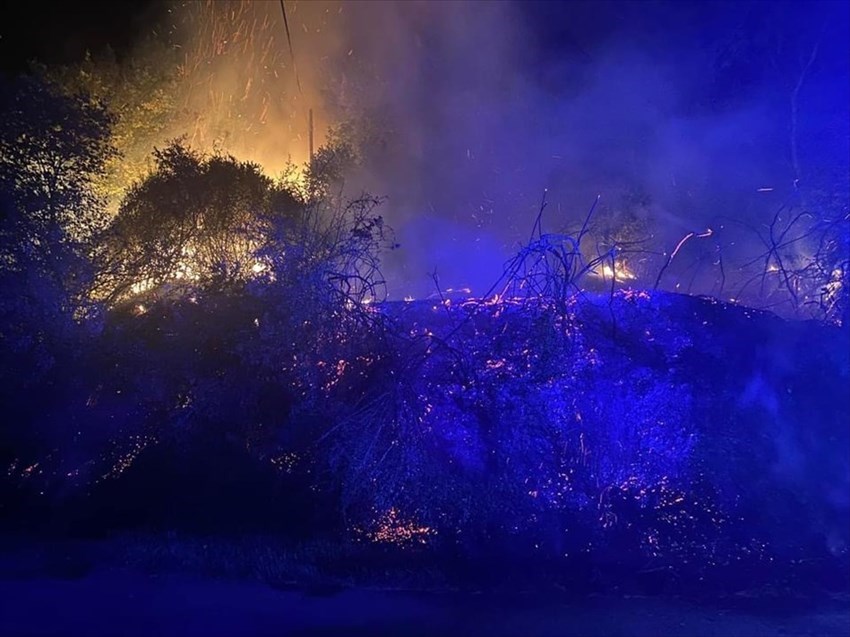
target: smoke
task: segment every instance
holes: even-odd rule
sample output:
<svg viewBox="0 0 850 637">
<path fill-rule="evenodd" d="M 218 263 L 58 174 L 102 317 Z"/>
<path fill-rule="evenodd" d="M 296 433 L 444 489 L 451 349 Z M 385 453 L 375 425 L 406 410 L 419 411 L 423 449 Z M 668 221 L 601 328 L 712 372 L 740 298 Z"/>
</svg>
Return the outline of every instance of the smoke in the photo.
<svg viewBox="0 0 850 637">
<path fill-rule="evenodd" d="M 686 233 L 713 228 L 712 239 L 689 243 L 666 284 L 700 292 L 717 292 L 716 248 L 721 245 L 729 259 L 754 253 L 760 246 L 753 231 L 768 222 L 797 179 L 789 155 L 790 100 L 795 84 L 804 76 L 797 136 L 810 173 L 847 165 L 846 63 L 835 62 L 848 26 L 836 4 L 784 5 L 770 14 L 765 4 L 743 3 L 683 8 L 680 3 L 645 3 L 359 2 L 286 0 L 290 39 L 285 35 L 280 2 L 185 3 L 178 6 L 177 34 L 185 49 L 184 85 L 190 85 L 183 107 L 195 117 L 189 140 L 201 147 L 217 144 L 276 173 L 288 161 L 306 162 L 308 113 L 312 109 L 317 147 L 333 125 L 350 120 L 362 132 L 361 165 L 346 181 L 350 195 L 363 190 L 388 197 L 382 212 L 402 246 L 385 260 L 392 298 L 432 293 L 435 268 L 443 287 L 469 287 L 482 294 L 500 273 L 503 262 L 529 233 L 546 189 L 545 231 L 560 232 L 579 225 L 594 199 L 601 197 L 596 219 L 609 238 L 646 239 L 645 254 L 633 256 L 633 265 L 650 285 L 660 260 Z M 818 62 L 805 72 L 802 63 L 816 41 L 820 47 Z M 753 20 L 761 17 L 764 44 L 752 44 Z"/>
</svg>

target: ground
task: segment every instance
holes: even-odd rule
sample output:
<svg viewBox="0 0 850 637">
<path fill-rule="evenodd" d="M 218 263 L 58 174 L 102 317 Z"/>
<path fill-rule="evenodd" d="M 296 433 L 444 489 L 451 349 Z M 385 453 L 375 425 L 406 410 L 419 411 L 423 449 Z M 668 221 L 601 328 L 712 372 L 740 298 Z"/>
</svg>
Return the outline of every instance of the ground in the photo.
<svg viewBox="0 0 850 637">
<path fill-rule="evenodd" d="M 357 589 L 332 591 L 284 591 L 258 583 L 116 572 L 92 574 L 78 579 L 8 579 L 0 581 L 0 635 L 11 637 L 129 637 L 142 635 L 224 637 L 370 635 L 533 637 L 617 637 L 768 637 L 836 637 L 850 634 L 850 600 L 846 597 L 833 597 L 816 603 L 786 600 L 731 599 L 707 604 L 673 598 L 617 597 L 594 596 L 582 599 L 516 594 L 505 596 L 464 593 L 429 594 Z"/>
</svg>

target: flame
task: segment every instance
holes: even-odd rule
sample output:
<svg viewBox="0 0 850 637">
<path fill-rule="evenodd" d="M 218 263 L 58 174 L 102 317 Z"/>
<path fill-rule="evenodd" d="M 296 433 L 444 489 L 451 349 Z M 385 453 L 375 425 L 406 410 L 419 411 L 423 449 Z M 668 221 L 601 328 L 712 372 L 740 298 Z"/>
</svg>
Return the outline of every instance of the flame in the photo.
<svg viewBox="0 0 850 637">
<path fill-rule="evenodd" d="M 620 281 L 630 280 L 634 280 L 638 277 L 627 267 L 625 263 L 619 261 L 614 263 L 614 269 L 608 264 L 603 265 L 602 270 L 602 274 L 603 278 L 609 279 L 613 277 Z"/>
</svg>

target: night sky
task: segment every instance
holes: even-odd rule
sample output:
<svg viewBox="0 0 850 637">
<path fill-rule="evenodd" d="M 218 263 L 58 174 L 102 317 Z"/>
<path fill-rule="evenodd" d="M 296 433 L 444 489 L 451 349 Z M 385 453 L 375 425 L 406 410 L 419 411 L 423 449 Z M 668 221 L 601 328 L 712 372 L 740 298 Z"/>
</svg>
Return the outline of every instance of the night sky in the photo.
<svg viewBox="0 0 850 637">
<path fill-rule="evenodd" d="M 703 2 L 661 2 L 650 0 L 630 2 L 578 0 L 574 2 L 555 2 L 534 0 L 521 3 L 522 10 L 534 26 L 537 38 L 534 47 L 543 55 L 574 54 L 590 59 L 592 49 L 608 39 L 628 33 L 646 47 L 669 48 L 672 43 L 683 47 L 701 44 L 693 35 L 695 27 L 707 40 L 728 26 L 728 8 L 741 6 L 756 19 L 760 16 L 773 20 L 778 17 L 804 31 L 813 24 L 839 26 L 850 19 L 850 6 L 837 0 L 763 2 L 759 0 L 746 2 L 707 1 Z M 110 44 L 119 54 L 165 9 L 166 0 L 135 0 L 131 2 L 117 2 L 110 0 L 80 0 L 61 2 L 33 0 L 28 2 L 6 2 L 0 8 L 0 62 L 4 70 L 17 71 L 26 68 L 27 61 L 35 58 L 45 63 L 67 63 L 79 59 L 87 49 L 96 50 Z M 836 61 L 843 64 L 848 62 L 846 53 Z"/>
<path fill-rule="evenodd" d="M 135 0 L 131 2 L 118 2 L 107 0 L 88 0 L 57 2 L 42 0 L 34 0 L 29 2 L 6 2 L 0 9 L 0 63 L 3 69 L 10 72 L 25 70 L 29 61 L 35 59 L 47 64 L 65 64 L 79 60 L 87 50 L 95 51 L 107 45 L 112 46 L 120 55 L 162 3 L 155 0 Z"/>
</svg>

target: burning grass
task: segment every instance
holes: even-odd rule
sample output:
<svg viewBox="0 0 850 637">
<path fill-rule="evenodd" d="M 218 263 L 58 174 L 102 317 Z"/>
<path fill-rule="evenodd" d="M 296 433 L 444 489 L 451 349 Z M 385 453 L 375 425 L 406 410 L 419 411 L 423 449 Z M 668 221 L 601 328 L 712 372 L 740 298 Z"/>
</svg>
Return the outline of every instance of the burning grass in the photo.
<svg viewBox="0 0 850 637">
<path fill-rule="evenodd" d="M 581 564 L 612 565 L 629 572 L 661 572 L 697 580 L 727 569 L 811 560 L 830 567 L 845 557 L 848 540 L 838 523 L 846 506 L 821 489 L 821 483 L 848 484 L 846 465 L 835 451 L 846 409 L 824 399 L 848 380 L 848 367 L 827 354 L 847 333 L 826 325 L 805 325 L 709 300 L 654 291 L 609 288 L 605 294 L 582 290 L 581 279 L 614 253 L 586 263 L 574 239 L 554 240 L 541 232 L 508 264 L 491 297 L 461 300 L 439 293 L 430 301 L 380 302 L 379 248 L 387 241 L 373 202 L 362 200 L 313 226 L 284 226 L 283 250 L 266 249 L 268 269 L 247 280 L 197 287 L 192 296 L 168 296 L 114 310 L 103 334 L 87 357 L 89 370 L 111 370 L 81 380 L 95 386 L 84 401 L 63 412 L 87 427 L 61 461 L 14 458 L 14 467 L 38 466 L 38 475 L 8 474 L 19 488 L 58 497 L 69 482 L 94 491 L 71 501 L 87 526 L 112 528 L 108 511 L 161 528 L 278 533 L 387 547 L 395 555 L 419 550 L 466 560 L 538 560 L 580 570 Z M 216 560 L 215 555 L 182 547 L 176 559 Z M 250 552 L 232 562 L 250 570 L 259 558 Z M 149 501 L 151 490 L 163 493 L 162 502 Z M 302 231 L 313 239 L 292 241 Z"/>
</svg>

